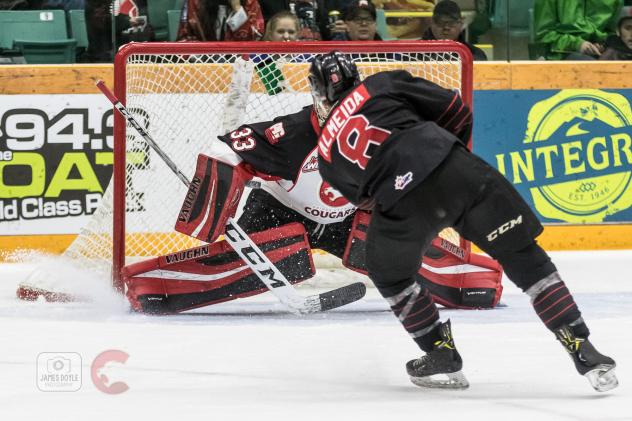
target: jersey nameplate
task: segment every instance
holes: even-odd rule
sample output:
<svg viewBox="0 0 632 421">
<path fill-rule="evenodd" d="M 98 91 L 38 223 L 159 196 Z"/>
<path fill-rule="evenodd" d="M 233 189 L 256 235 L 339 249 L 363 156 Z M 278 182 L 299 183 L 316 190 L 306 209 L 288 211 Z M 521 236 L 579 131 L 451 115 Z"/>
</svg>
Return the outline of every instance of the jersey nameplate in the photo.
<svg viewBox="0 0 632 421">
<path fill-rule="evenodd" d="M 365 104 L 371 97 L 364 85 L 359 85 L 356 89 L 349 94 L 332 112 L 322 130 L 318 145 L 320 154 L 327 162 L 331 162 L 331 148 L 339 132 L 345 125 L 349 118 Z"/>
</svg>

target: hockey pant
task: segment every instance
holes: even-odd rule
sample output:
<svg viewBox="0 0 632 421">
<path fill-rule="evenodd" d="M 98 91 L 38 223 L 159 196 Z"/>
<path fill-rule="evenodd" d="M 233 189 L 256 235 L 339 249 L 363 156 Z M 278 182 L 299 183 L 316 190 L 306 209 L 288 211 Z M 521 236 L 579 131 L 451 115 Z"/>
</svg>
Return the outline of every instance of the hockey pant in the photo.
<svg viewBox="0 0 632 421">
<path fill-rule="evenodd" d="M 392 207 L 374 209 L 367 233 L 366 251 L 369 275 L 404 327 L 422 350 L 429 351 L 438 337 L 439 315 L 429 288 L 416 281 L 419 259 L 429 248 L 438 232 L 451 225 L 464 238 L 471 241 L 502 265 L 509 278 L 531 297 L 534 309 L 548 329 L 553 331 L 562 325 L 575 323 L 587 332 L 576 304 L 546 252 L 537 245 L 535 239 L 542 231 L 542 226 L 528 205 L 504 176 L 484 161 L 462 148 L 455 147 L 443 163 Z"/>
</svg>

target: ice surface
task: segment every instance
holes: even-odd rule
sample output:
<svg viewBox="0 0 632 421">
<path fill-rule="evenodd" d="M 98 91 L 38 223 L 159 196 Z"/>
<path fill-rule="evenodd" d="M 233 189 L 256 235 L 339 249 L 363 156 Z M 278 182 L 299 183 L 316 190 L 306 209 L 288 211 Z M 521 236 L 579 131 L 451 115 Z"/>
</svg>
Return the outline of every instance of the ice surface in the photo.
<svg viewBox="0 0 632 421">
<path fill-rule="evenodd" d="M 91 303 L 54 304 L 39 302 L 19 302 L 15 297 L 16 286 L 33 268 L 27 264 L 0 264 L 0 420 L 183 420 L 187 419 L 232 420 L 450 420 L 609 421 L 632 420 L 632 311 L 632 251 L 552 253 L 562 275 L 573 292 L 592 331 L 592 339 L 598 349 L 616 359 L 620 387 L 611 392 L 599 395 L 574 369 L 568 356 L 536 317 L 526 297 L 507 281 L 501 308 L 489 311 L 443 310 L 442 317 L 452 319 L 456 343 L 465 361 L 464 371 L 472 386 L 466 391 L 423 390 L 412 385 L 405 374 L 404 363 L 419 352 L 374 289 L 361 302 L 330 313 L 299 317 L 290 315 L 268 294 L 171 317 L 152 317 L 129 314 L 124 300 L 98 289 Z M 82 388 L 76 392 L 42 392 L 37 388 L 36 359 L 41 352 L 75 352 L 82 356 Z M 111 382 L 125 382 L 130 390 L 118 395 L 103 394 L 91 383 L 90 364 L 97 355 L 111 348 L 130 354 L 126 364 L 112 363 L 106 367 Z"/>
</svg>

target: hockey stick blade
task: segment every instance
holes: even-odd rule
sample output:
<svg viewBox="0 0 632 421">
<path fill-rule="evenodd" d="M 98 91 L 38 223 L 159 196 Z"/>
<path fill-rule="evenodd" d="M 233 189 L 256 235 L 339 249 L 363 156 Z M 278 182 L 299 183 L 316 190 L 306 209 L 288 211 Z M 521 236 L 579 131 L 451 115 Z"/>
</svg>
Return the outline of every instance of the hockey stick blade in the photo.
<svg viewBox="0 0 632 421">
<path fill-rule="evenodd" d="M 366 291 L 366 287 L 362 282 L 357 282 L 323 293 L 319 294 L 320 311 L 326 311 L 346 305 L 359 300 L 364 297 Z"/>
</svg>

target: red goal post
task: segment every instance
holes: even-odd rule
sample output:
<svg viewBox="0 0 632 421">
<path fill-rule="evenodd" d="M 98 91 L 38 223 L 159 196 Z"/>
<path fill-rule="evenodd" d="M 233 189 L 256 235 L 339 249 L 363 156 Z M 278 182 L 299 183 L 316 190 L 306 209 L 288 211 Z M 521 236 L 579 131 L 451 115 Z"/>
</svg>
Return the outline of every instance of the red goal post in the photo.
<svg viewBox="0 0 632 421">
<path fill-rule="evenodd" d="M 301 42 L 279 43 L 266 42 L 178 43 L 132 43 L 121 48 L 115 58 L 115 95 L 147 128 L 156 141 L 186 174 L 192 174 L 197 153 L 211 150 L 214 137 L 244 122 L 262 121 L 293 112 L 310 103 L 307 75 L 310 58 L 315 54 L 338 50 L 351 55 L 363 76 L 385 70 L 404 69 L 449 88 L 459 89 L 465 102 L 472 107 L 472 55 L 463 44 L 443 41 L 389 41 L 385 42 Z M 106 210 L 95 216 L 79 237 L 72 253 L 77 256 L 85 254 L 94 259 L 94 238 L 102 239 L 106 244 L 109 228 L 111 237 L 111 252 L 104 252 L 103 259 L 110 261 L 114 286 L 121 289 L 119 276 L 121 269 L 134 258 L 165 254 L 196 245 L 196 241 L 172 231 L 185 192 L 179 181 L 138 137 L 119 114 L 114 114 L 114 159 L 113 180 L 104 197 L 103 206 Z M 81 235 L 87 236 L 90 250 L 82 250 Z M 470 247 L 460 239 L 461 246 Z"/>
</svg>

